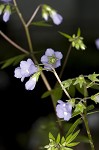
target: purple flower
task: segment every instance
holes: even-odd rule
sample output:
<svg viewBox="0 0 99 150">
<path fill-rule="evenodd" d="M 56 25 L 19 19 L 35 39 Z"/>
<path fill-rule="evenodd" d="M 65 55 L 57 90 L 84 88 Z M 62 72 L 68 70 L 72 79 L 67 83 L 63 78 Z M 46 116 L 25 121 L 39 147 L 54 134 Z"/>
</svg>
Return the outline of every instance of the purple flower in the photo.
<svg viewBox="0 0 99 150">
<path fill-rule="evenodd" d="M 51 11 L 50 16 L 52 19 L 54 23 L 54 24 L 58 25 L 61 24 L 61 23 L 63 19 L 63 17 L 55 11 Z"/>
<path fill-rule="evenodd" d="M 13 0 L 0 0 L 3 2 L 7 3 Z"/>
<path fill-rule="evenodd" d="M 56 107 L 56 113 L 59 118 L 62 118 L 67 121 L 71 118 L 72 114 L 72 105 L 68 102 L 64 102 L 60 100 L 58 100 L 58 104 L 59 103 Z"/>
<path fill-rule="evenodd" d="M 41 62 L 44 64 L 44 68 L 51 70 L 51 68 L 56 68 L 60 66 L 61 64 L 61 60 L 63 56 L 61 52 L 57 51 L 56 52 L 53 50 L 54 49 L 48 48 L 45 53 L 46 54 L 41 57 Z"/>
<path fill-rule="evenodd" d="M 20 67 L 17 67 L 14 72 L 14 76 L 17 78 L 21 78 L 21 81 L 23 81 L 25 77 L 29 77 L 30 76 L 36 72 L 37 72 L 38 68 L 36 67 L 31 59 L 27 59 L 27 61 L 21 61 L 20 63 Z"/>
<path fill-rule="evenodd" d="M 3 21 L 6 22 L 9 20 L 11 13 L 9 10 L 5 10 L 3 17 Z"/>
<path fill-rule="evenodd" d="M 33 90 L 35 87 L 37 81 L 36 77 L 32 77 L 26 82 L 25 86 L 26 90 Z"/>
<path fill-rule="evenodd" d="M 95 46 L 96 44 L 97 49 L 99 49 L 99 39 L 98 37 L 95 41 Z"/>
</svg>

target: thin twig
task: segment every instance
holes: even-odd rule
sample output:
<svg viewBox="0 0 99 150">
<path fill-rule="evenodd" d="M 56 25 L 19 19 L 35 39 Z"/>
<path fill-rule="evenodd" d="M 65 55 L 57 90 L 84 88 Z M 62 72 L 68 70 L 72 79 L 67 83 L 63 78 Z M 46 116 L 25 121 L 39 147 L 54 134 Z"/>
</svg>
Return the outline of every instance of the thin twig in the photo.
<svg viewBox="0 0 99 150">
<path fill-rule="evenodd" d="M 16 48 L 25 53 L 25 54 L 29 54 L 29 52 L 24 49 L 17 44 L 13 41 L 1 31 L 0 30 L 0 34 L 5 40 L 6 38 L 6 42 L 7 41 Z"/>
<path fill-rule="evenodd" d="M 31 17 L 27 23 L 26 26 L 28 27 L 31 23 L 36 15 L 41 6 L 40 4 L 33 13 Z"/>
</svg>

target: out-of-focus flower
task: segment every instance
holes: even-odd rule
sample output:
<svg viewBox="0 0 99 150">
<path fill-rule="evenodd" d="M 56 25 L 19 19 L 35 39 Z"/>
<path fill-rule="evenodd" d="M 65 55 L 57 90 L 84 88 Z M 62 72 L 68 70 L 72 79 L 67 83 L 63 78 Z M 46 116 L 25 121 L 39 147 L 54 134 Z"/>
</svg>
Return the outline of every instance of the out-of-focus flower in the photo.
<svg viewBox="0 0 99 150">
<path fill-rule="evenodd" d="M 3 20 L 5 22 L 7 22 L 9 19 L 11 14 L 11 10 L 10 12 L 8 9 L 4 11 Z"/>
<path fill-rule="evenodd" d="M 21 81 L 23 81 L 25 77 L 29 77 L 30 76 L 36 72 L 37 72 L 38 68 L 36 67 L 31 59 L 27 59 L 27 61 L 21 61 L 20 63 L 20 67 L 17 67 L 14 72 L 14 76 L 17 78 L 21 78 Z"/>
<path fill-rule="evenodd" d="M 58 104 L 59 103 L 56 107 L 56 113 L 59 118 L 62 118 L 67 121 L 70 120 L 70 119 L 72 115 L 72 105 L 68 102 L 64 102 L 60 100 L 58 100 Z"/>
<path fill-rule="evenodd" d="M 3 21 L 6 22 L 9 20 L 11 13 L 11 8 L 9 4 L 6 5 L 6 6 L 3 4 L 1 4 L 0 7 L 0 16 L 3 12 Z M 6 1 L 5 0 L 5 2 L 6 2 Z"/>
<path fill-rule="evenodd" d="M 37 81 L 35 76 L 34 78 L 32 77 L 26 82 L 25 86 L 26 90 L 33 90 L 35 87 Z"/>
<path fill-rule="evenodd" d="M 63 56 L 61 52 L 57 51 L 55 52 L 53 49 L 49 48 L 48 48 L 45 53 L 46 54 L 41 57 L 41 61 L 44 65 L 44 69 L 45 68 L 49 70 L 51 70 L 51 68 L 56 68 L 60 66 L 61 64 L 61 60 Z"/>
<path fill-rule="evenodd" d="M 0 0 L 3 2 L 7 3 L 13 0 Z"/>
<path fill-rule="evenodd" d="M 96 48 L 99 49 L 99 39 L 98 37 L 95 41 Z"/>
<path fill-rule="evenodd" d="M 42 16 L 46 22 L 47 20 L 48 22 L 48 17 L 50 17 L 53 21 L 53 23 L 57 25 L 61 24 L 62 20 L 63 22 L 63 17 L 59 14 L 55 11 L 57 10 L 52 9 L 51 7 L 47 5 L 43 5 L 42 8 Z"/>
<path fill-rule="evenodd" d="M 55 11 L 51 11 L 50 13 L 50 17 L 51 17 L 54 23 L 54 24 L 58 25 L 61 24 L 61 23 L 63 19 L 63 17 Z"/>
</svg>

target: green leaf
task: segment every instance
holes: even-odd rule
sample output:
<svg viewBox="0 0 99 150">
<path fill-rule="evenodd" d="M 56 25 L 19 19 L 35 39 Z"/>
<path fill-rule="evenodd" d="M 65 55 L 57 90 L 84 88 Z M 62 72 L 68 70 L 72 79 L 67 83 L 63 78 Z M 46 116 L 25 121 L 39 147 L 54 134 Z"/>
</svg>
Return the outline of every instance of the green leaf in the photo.
<svg viewBox="0 0 99 150">
<path fill-rule="evenodd" d="M 80 88 L 80 86 L 81 85 L 77 84 L 75 86 L 79 93 L 80 92 L 83 96 L 84 94 L 84 87 Z M 88 96 L 88 91 L 86 91 L 86 96 Z"/>
<path fill-rule="evenodd" d="M 56 143 L 59 143 L 60 141 L 60 134 L 59 132 L 56 139 Z"/>
<path fill-rule="evenodd" d="M 81 35 L 81 31 L 79 27 L 77 33 L 77 36 L 80 36 Z"/>
<path fill-rule="evenodd" d="M 72 148 L 64 147 L 60 150 L 74 150 Z"/>
<path fill-rule="evenodd" d="M 82 112 L 73 112 L 72 117 L 72 118 L 80 114 Z"/>
<path fill-rule="evenodd" d="M 69 39 L 70 37 L 71 39 L 71 36 L 65 33 L 59 31 L 60 34 Z"/>
<path fill-rule="evenodd" d="M 71 85 L 68 90 L 68 87 L 67 90 L 71 97 L 75 97 L 75 86 L 73 85 Z"/>
<path fill-rule="evenodd" d="M 94 105 L 89 105 L 91 106 L 87 106 L 86 111 L 87 109 L 87 112 L 94 109 L 95 108 Z"/>
<path fill-rule="evenodd" d="M 51 132 L 49 132 L 49 139 L 55 140 L 55 139 Z"/>
<path fill-rule="evenodd" d="M 62 91 L 61 87 L 59 87 L 52 90 L 48 91 L 46 91 L 41 97 L 41 98 L 45 98 L 51 95 L 52 93 L 54 97 L 54 98 L 58 100 L 59 99 L 63 96 L 62 95 L 63 91 Z"/>
<path fill-rule="evenodd" d="M 71 143 L 77 136 L 79 134 L 80 130 L 76 131 L 74 134 L 70 134 L 66 139 L 66 144 Z"/>
<path fill-rule="evenodd" d="M 3 64 L 1 68 L 2 69 L 3 69 L 11 65 L 15 66 L 17 64 L 28 55 L 26 54 L 22 54 L 17 56 L 16 56 L 8 59 L 1 62 L 1 64 Z"/>
<path fill-rule="evenodd" d="M 61 139 L 61 143 L 62 145 L 65 141 L 65 138 L 63 136 Z"/>
<path fill-rule="evenodd" d="M 78 118 L 73 124 L 68 131 L 66 135 L 66 137 L 74 132 L 77 126 L 82 122 L 81 119 L 82 118 Z"/>
<path fill-rule="evenodd" d="M 67 144 L 68 147 L 72 147 L 77 145 L 81 142 L 75 142 Z"/>
<path fill-rule="evenodd" d="M 47 27 L 51 27 L 53 25 L 46 23 L 44 22 L 46 21 L 41 21 L 37 22 L 32 22 L 31 25 L 40 26 Z"/>
</svg>

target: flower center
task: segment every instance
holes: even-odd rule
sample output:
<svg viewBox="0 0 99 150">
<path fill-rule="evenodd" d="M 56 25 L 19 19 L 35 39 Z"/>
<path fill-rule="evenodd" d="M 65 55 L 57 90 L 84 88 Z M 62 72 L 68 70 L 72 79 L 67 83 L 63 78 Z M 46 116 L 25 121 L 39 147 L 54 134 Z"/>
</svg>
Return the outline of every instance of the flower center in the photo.
<svg viewBox="0 0 99 150">
<path fill-rule="evenodd" d="M 58 59 L 54 56 L 48 56 L 48 63 L 51 64 L 55 64 L 57 60 Z"/>
</svg>

